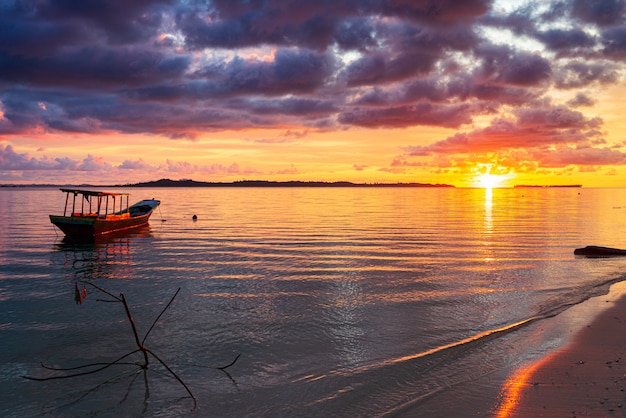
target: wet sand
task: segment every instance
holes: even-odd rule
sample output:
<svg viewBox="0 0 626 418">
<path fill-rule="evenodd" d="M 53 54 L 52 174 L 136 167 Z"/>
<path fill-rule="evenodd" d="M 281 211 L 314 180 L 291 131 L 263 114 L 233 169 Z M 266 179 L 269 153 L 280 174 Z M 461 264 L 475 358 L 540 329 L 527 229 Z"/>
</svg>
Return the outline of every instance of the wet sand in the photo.
<svg viewBox="0 0 626 418">
<path fill-rule="evenodd" d="M 602 313 L 576 335 L 572 343 L 539 362 L 519 371 L 508 383 L 501 408 L 495 416 L 504 417 L 594 417 L 626 416 L 626 296 L 622 296 L 608 309 Z"/>
</svg>

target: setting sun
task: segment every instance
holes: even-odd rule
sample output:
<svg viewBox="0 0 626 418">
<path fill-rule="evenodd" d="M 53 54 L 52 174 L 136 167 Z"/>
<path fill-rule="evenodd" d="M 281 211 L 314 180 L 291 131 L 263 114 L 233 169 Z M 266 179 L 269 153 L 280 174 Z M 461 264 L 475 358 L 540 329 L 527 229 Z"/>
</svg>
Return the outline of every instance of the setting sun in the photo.
<svg viewBox="0 0 626 418">
<path fill-rule="evenodd" d="M 475 184 L 479 187 L 486 188 L 490 188 L 503 187 L 505 182 L 510 176 L 506 175 L 499 175 L 486 173 L 480 175 L 475 178 Z"/>
</svg>

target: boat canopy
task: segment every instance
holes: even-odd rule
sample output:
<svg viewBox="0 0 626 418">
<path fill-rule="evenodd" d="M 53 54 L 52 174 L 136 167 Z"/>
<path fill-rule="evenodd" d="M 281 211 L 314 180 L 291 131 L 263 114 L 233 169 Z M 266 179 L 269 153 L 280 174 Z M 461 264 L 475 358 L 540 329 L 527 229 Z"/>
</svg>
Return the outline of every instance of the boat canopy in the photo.
<svg viewBox="0 0 626 418">
<path fill-rule="evenodd" d="M 76 189 L 67 189 L 61 188 L 60 190 L 67 193 L 72 193 L 76 195 L 79 194 L 89 196 L 129 196 L 129 193 L 117 193 L 109 192 L 95 191 Z"/>
<path fill-rule="evenodd" d="M 68 214 L 72 216 L 106 216 L 110 214 L 120 215 L 129 213 L 129 193 L 121 193 L 76 189 L 71 189 L 61 188 L 60 190 L 66 193 L 66 199 L 64 212 L 63 216 L 68 216 Z M 78 195 L 83 196 L 78 203 L 76 199 Z M 70 194 L 74 196 L 70 205 Z M 109 207 L 109 197 L 112 201 Z"/>
</svg>

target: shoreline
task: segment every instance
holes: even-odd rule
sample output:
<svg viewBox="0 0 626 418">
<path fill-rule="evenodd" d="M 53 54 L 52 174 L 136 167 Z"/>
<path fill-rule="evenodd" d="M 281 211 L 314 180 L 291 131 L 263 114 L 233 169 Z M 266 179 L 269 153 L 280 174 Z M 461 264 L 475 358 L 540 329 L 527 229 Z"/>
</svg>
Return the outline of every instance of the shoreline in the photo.
<svg viewBox="0 0 626 418">
<path fill-rule="evenodd" d="M 626 295 L 622 281 L 615 294 L 612 290 L 609 294 L 598 297 L 609 306 L 592 319 L 590 323 L 578 331 L 569 344 L 538 361 L 515 372 L 502 388 L 500 405 L 494 416 L 499 417 L 510 417 L 593 416 L 626 415 Z"/>
</svg>

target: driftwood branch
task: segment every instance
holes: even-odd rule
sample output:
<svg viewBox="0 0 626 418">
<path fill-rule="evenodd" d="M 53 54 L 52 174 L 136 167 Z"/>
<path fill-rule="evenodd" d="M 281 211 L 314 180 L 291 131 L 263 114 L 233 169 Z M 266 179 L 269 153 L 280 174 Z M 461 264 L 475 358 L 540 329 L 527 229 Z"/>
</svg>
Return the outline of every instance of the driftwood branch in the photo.
<svg viewBox="0 0 626 418">
<path fill-rule="evenodd" d="M 49 370 L 60 371 L 73 371 L 87 368 L 96 367 L 95 369 L 77 373 L 67 374 L 45 377 L 21 376 L 26 379 L 36 381 L 43 381 L 70 378 L 82 376 L 99 372 L 108 368 L 114 365 L 133 365 L 138 366 L 145 370 L 149 364 L 149 355 L 153 356 L 185 389 L 192 399 L 193 403 L 192 411 L 196 409 L 197 402 L 195 397 L 189 388 L 179 376 L 162 360 L 153 352 L 145 348 L 144 344 L 148 336 L 160 318 L 172 303 L 174 299 L 180 291 L 180 287 L 176 292 L 154 321 L 142 340 L 140 339 L 130 308 L 123 292 L 117 296 L 99 286 L 89 282 L 83 282 L 95 288 L 114 299 L 105 302 L 120 302 L 124 305 L 125 312 L 132 329 L 136 344 L 138 348 L 135 350 L 126 354 L 111 362 L 103 363 L 92 363 L 70 368 L 54 368 L 41 364 L 42 368 Z M 130 356 L 139 352 L 143 353 L 144 363 L 122 363 L 121 361 Z M 86 295 L 77 293 L 77 303 L 81 303 Z M 236 361 L 239 356 L 232 363 L 224 367 L 229 367 Z"/>
<path fill-rule="evenodd" d="M 142 366 L 144 369 L 148 367 L 149 363 L 148 353 L 142 343 L 140 343 L 139 338 L 133 318 L 131 314 L 129 306 L 123 293 L 120 293 L 120 297 L 124 306 L 127 316 L 132 328 L 136 343 L 139 349 L 142 353 L 144 357 L 144 363 Z"/>
<path fill-rule="evenodd" d="M 217 369 L 225 371 L 224 370 L 234 365 L 241 355 L 242 354 L 238 354 L 234 359 L 232 362 L 225 366 L 219 367 L 217 367 Z"/>
<path fill-rule="evenodd" d="M 194 404 L 194 406 L 191 410 L 195 410 L 197 405 L 196 399 L 195 397 L 189 388 L 179 376 L 164 362 L 159 358 L 156 354 L 149 350 L 145 350 L 158 360 L 171 374 L 186 390 L 189 394 L 193 400 Z"/>
<path fill-rule="evenodd" d="M 110 296 L 116 300 L 114 301 L 121 302 L 123 301 L 118 297 L 101 287 L 91 282 L 87 281 L 80 281 L 83 283 L 92 286 L 102 292 Z"/>
<path fill-rule="evenodd" d="M 180 291 L 182 289 L 180 288 L 179 287 L 168 303 L 154 321 L 149 329 L 146 333 L 143 339 L 141 344 L 143 345 L 148 336 L 158 321 L 164 313 L 169 307 Z"/>
</svg>

